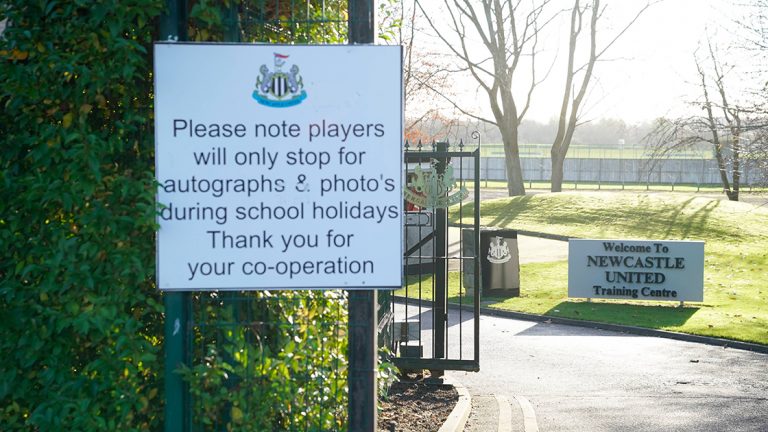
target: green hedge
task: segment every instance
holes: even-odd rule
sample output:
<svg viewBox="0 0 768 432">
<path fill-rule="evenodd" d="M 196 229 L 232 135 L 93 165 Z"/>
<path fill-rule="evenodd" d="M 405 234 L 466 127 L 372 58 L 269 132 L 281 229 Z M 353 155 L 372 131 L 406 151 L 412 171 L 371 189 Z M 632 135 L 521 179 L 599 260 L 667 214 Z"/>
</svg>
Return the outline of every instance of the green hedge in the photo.
<svg viewBox="0 0 768 432">
<path fill-rule="evenodd" d="M 150 133 L 151 76 L 148 55 L 154 27 L 162 2 L 155 0 L 133 0 L 114 2 L 9 0 L 0 2 L 0 20 L 9 19 L 0 43 L 0 143 L 0 209 L 0 338 L 0 421 L 3 430 L 119 430 L 123 431 L 157 429 L 161 422 L 161 299 L 154 286 L 154 213 L 153 146 Z"/>
<path fill-rule="evenodd" d="M 0 353 L 0 429 L 54 431 L 161 430 L 163 423 L 162 299 L 154 284 L 155 184 L 153 170 L 151 46 L 163 0 L 79 1 L 0 0 L 0 21 L 9 20 L 0 41 L 0 246 Z M 340 293 L 296 293 L 281 294 L 296 301 L 276 306 L 267 294 L 253 294 L 250 307 L 261 304 L 283 331 L 264 346 L 263 334 L 234 329 L 215 341 L 193 334 L 193 343 L 209 344 L 204 355 L 181 372 L 190 383 L 196 424 L 227 430 L 264 430 L 305 425 L 310 429 L 343 429 L 346 418 L 346 335 L 342 324 L 346 319 L 346 301 Z M 225 1 L 191 2 L 189 31 L 198 39 L 221 40 Z M 212 309 L 211 320 L 233 312 L 224 304 Z M 232 376 L 257 384 L 257 388 L 232 385 Z M 325 32 L 336 38 L 344 32 Z"/>
</svg>

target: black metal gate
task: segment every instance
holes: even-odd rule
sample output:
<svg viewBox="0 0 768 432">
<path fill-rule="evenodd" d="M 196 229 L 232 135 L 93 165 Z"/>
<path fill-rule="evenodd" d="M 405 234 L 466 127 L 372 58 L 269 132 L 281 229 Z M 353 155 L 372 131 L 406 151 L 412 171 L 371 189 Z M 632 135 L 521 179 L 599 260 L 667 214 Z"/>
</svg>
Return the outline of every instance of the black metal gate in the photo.
<svg viewBox="0 0 768 432">
<path fill-rule="evenodd" d="M 446 143 L 410 146 L 406 143 L 404 157 L 406 167 L 404 264 L 406 277 L 405 285 L 395 293 L 391 303 L 391 349 L 395 355 L 393 362 L 402 370 L 416 370 L 429 369 L 434 371 L 455 370 L 479 371 L 479 310 L 480 262 L 474 245 L 479 245 L 479 148 L 466 152 L 462 142 L 454 150 Z"/>
</svg>

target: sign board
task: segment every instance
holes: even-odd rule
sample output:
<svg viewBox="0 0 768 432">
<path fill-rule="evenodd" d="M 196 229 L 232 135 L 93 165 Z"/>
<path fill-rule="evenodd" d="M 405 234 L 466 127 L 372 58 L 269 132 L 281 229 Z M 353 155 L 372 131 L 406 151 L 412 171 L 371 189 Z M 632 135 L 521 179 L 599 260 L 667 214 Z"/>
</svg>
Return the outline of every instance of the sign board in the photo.
<svg viewBox="0 0 768 432">
<path fill-rule="evenodd" d="M 587 298 L 626 299 L 665 301 L 703 301 L 704 242 L 699 241 L 569 240 L 568 297 Z"/>
<path fill-rule="evenodd" d="M 159 43 L 155 45 L 155 107 L 157 199 L 158 203 L 157 268 L 158 288 L 165 290 L 219 290 L 330 288 L 356 289 L 400 288 L 402 280 L 402 118 L 401 47 L 384 46 L 326 46 Z"/>
</svg>

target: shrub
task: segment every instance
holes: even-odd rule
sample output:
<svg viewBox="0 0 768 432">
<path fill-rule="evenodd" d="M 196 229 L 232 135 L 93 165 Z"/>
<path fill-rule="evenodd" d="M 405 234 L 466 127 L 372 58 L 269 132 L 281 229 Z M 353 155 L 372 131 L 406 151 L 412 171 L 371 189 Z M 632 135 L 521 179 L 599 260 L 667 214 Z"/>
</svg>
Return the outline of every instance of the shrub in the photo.
<svg viewBox="0 0 768 432">
<path fill-rule="evenodd" d="M 154 286 L 154 215 L 153 144 L 150 137 L 150 64 L 148 57 L 154 23 L 163 2 L 156 0 L 41 2 L 11 0 L 0 2 L 0 19 L 8 24 L 0 41 L 0 141 L 2 145 L 0 160 L 0 251 L 0 350 L 5 356 L 0 368 L 0 422 L 5 430 L 156 430 L 161 423 L 159 381 L 162 320 L 159 296 Z"/>
<path fill-rule="evenodd" d="M 3 430 L 80 431 L 112 430 L 140 431 L 161 429 L 163 422 L 162 362 L 163 318 L 162 298 L 154 283 L 155 182 L 153 170 L 151 46 L 163 0 L 35 2 L 10 0 L 0 2 L 0 22 L 7 24 L 0 39 L 0 229 L 0 349 L 5 358 L 0 367 L 0 422 Z M 261 321 L 273 328 L 256 328 L 250 322 L 212 334 L 194 333 L 191 341 L 205 350 L 180 372 L 189 381 L 197 423 L 218 425 L 229 430 L 272 430 L 306 426 L 311 430 L 343 430 L 346 419 L 346 331 L 346 300 L 340 292 L 292 292 L 279 294 L 255 293 L 243 295 L 248 301 L 229 303 L 215 293 L 196 295 L 196 303 L 208 309 L 201 316 L 209 322 L 234 319 L 238 307 L 265 311 Z M 197 39 L 222 40 L 221 2 L 199 1 L 190 10 L 190 29 Z"/>
</svg>

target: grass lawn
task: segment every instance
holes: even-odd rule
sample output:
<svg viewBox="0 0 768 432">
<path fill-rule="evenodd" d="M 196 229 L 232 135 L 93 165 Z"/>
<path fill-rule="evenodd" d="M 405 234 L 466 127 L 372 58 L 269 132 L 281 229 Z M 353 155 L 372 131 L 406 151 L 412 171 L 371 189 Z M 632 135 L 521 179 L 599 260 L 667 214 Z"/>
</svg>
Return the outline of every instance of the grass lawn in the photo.
<svg viewBox="0 0 768 432">
<path fill-rule="evenodd" d="M 768 344 L 768 208 L 677 193 L 659 194 L 604 192 L 565 192 L 485 201 L 481 207 L 481 224 L 582 238 L 619 239 L 705 240 L 704 303 L 687 303 L 683 309 L 671 302 L 632 302 L 621 300 L 596 300 L 592 302 L 567 298 L 567 261 L 521 265 L 521 297 L 508 299 L 482 298 L 484 306 L 530 313 L 623 324 Z M 431 298 L 431 280 L 410 280 L 409 295 L 413 297 L 420 283 L 424 298 Z M 449 298 L 455 299 L 458 291 L 459 277 L 452 274 Z"/>
<path fill-rule="evenodd" d="M 580 182 L 564 181 L 562 187 L 563 191 L 595 191 L 599 190 L 618 191 L 631 191 L 642 192 L 647 191 L 703 193 L 719 194 L 722 193 L 722 185 L 714 184 L 704 184 L 700 185 L 694 184 L 650 183 L 631 183 L 605 182 L 601 183 L 584 181 Z M 525 181 L 524 184 L 527 190 L 550 190 L 551 186 L 551 182 L 541 181 Z M 480 180 L 481 187 L 491 189 L 507 189 L 507 182 L 498 180 Z M 748 185 L 750 186 L 742 186 L 741 193 L 764 193 L 768 192 L 767 188 Z"/>
</svg>

